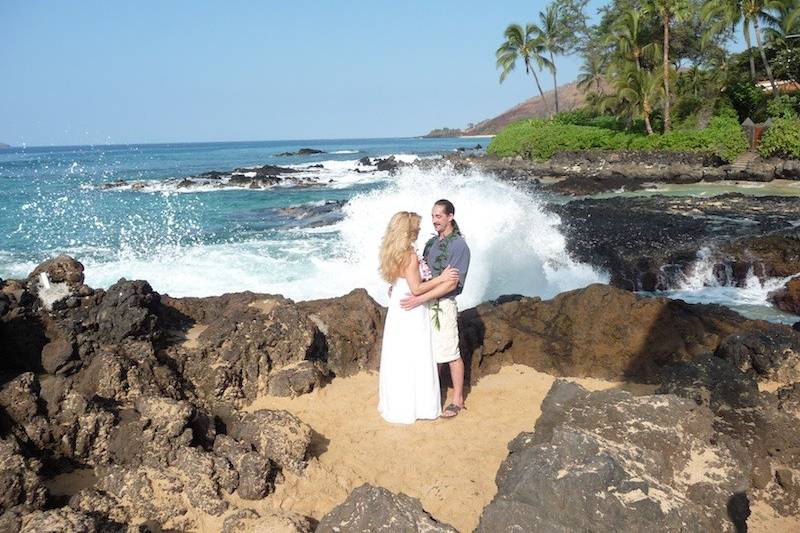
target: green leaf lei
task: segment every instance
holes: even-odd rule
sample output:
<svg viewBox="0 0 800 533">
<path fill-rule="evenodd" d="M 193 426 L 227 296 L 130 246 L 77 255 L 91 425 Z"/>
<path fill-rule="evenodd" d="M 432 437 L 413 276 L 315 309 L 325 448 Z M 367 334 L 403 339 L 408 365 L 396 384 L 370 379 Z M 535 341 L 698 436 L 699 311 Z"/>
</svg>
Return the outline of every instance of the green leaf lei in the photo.
<svg viewBox="0 0 800 533">
<path fill-rule="evenodd" d="M 439 253 L 434 259 L 431 265 L 432 269 L 437 275 L 441 275 L 446 266 L 445 262 L 447 261 L 448 255 L 447 251 L 450 243 L 454 238 L 460 235 L 460 232 L 454 228 L 451 234 L 444 238 L 439 248 Z M 436 299 L 430 307 L 432 313 L 431 318 L 434 328 L 438 331 L 441 329 L 440 316 L 441 309 L 439 304 L 440 300 Z M 435 235 L 427 242 L 424 249 L 423 256 L 427 256 L 428 252 L 439 236 Z"/>
</svg>

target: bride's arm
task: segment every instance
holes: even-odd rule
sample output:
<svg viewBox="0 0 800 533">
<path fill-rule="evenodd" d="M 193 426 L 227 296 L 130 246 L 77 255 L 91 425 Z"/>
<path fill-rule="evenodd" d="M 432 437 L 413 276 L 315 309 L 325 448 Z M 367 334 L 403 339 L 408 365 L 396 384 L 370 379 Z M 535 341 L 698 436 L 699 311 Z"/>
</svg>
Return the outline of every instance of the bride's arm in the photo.
<svg viewBox="0 0 800 533">
<path fill-rule="evenodd" d="M 404 272 L 404 276 L 407 281 L 412 294 L 419 295 L 428 292 L 445 283 L 451 284 L 458 281 L 458 271 L 449 267 L 439 276 L 427 281 L 422 281 L 419 271 L 419 261 L 415 253 L 411 252 L 406 266 Z"/>
</svg>

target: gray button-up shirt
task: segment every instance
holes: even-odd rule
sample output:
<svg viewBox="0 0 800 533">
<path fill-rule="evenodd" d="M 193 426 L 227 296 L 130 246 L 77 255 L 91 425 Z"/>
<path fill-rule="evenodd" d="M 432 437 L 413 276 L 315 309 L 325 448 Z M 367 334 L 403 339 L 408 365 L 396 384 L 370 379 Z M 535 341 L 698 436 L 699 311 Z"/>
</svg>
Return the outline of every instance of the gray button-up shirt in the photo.
<svg viewBox="0 0 800 533">
<path fill-rule="evenodd" d="M 468 270 L 470 261 L 470 250 L 461 234 L 451 239 L 447 247 L 447 258 L 438 266 L 434 264 L 436 258 L 440 255 L 441 251 L 440 246 L 444 239 L 440 239 L 436 236 L 432 245 L 427 250 L 425 254 L 425 259 L 434 277 L 440 275 L 448 265 L 458 269 L 459 273 L 459 280 L 456 289 L 445 295 L 441 298 L 452 298 L 462 293 Z"/>
</svg>

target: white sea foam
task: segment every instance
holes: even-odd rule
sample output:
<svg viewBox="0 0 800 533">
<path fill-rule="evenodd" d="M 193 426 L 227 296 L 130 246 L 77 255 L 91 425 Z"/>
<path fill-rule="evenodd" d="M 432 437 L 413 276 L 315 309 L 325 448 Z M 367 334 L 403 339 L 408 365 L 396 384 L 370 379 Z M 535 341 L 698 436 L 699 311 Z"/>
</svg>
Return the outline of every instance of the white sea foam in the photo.
<svg viewBox="0 0 800 533">
<path fill-rule="evenodd" d="M 333 226 L 287 232 L 275 239 L 222 244 L 174 243 L 152 248 L 153 253 L 141 254 L 139 243 L 123 249 L 112 257 L 99 258 L 95 255 L 84 259 L 88 284 L 100 287 L 108 286 L 121 277 L 148 280 L 156 290 L 176 296 L 205 296 L 245 290 L 281 294 L 297 300 L 338 296 L 358 287 L 365 287 L 375 299 L 385 304 L 387 285 L 378 276 L 378 249 L 386 224 L 393 213 L 399 210 L 414 210 L 423 216 L 423 232 L 417 245 L 421 248 L 432 230 L 429 213 L 434 201 L 445 196 L 457 206 L 457 219 L 471 248 L 472 258 L 466 288 L 458 302 L 464 308 L 504 294 L 516 293 L 549 297 L 563 291 L 607 280 L 606 276 L 585 265 L 576 263 L 567 256 L 564 238 L 558 230 L 558 217 L 544 211 L 538 200 L 490 177 L 476 173 L 466 176 L 444 169 L 432 172 L 410 167 L 403 169 L 383 188 L 354 197 L 344 208 L 345 219 Z"/>
<path fill-rule="evenodd" d="M 782 287 L 794 276 L 759 279 L 751 269 L 746 275 L 743 286 L 736 286 L 733 282 L 733 275 L 731 271 L 726 273 L 725 280 L 721 282 L 715 271 L 715 266 L 718 262 L 716 257 L 709 248 L 703 248 L 698 253 L 697 260 L 675 289 L 664 291 L 658 291 L 658 295 L 684 300 L 689 303 L 713 303 L 728 306 L 752 318 L 760 318 L 790 323 L 797 321 L 797 317 L 774 309 L 768 299 L 769 293 Z"/>
<path fill-rule="evenodd" d="M 359 153 L 359 150 L 339 150 L 335 151 L 329 152 L 331 154 L 354 154 Z"/>
</svg>

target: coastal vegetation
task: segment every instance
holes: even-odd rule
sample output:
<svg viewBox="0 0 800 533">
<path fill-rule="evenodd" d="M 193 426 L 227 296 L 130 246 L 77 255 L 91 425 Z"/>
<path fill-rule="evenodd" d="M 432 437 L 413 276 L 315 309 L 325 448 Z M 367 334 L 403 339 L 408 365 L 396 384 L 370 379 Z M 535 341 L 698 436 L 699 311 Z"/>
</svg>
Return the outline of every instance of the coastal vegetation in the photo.
<svg viewBox="0 0 800 533">
<path fill-rule="evenodd" d="M 695 151 L 710 152 L 729 162 L 748 148 L 739 124 L 747 118 L 757 123 L 771 119 L 771 128 L 764 134 L 761 155 L 800 158 L 797 139 L 800 98 L 790 95 L 800 87 L 800 0 L 612 0 L 599 10 L 599 18 L 594 26 L 588 23 L 585 0 L 555 0 L 538 14 L 539 24 L 509 24 L 496 54 L 501 83 L 521 62 L 544 98 L 538 74 L 551 73 L 556 87 L 551 102 L 545 101 L 551 118 L 526 120 L 505 127 L 488 147 L 488 152 L 499 156 L 519 155 L 530 158 L 548 158 L 557 151 L 585 149 Z M 559 58 L 576 52 L 584 61 L 576 83 L 586 96 L 586 107 L 564 113 L 559 107 L 556 77 Z M 739 53 L 732 53 L 729 48 L 740 30 L 747 48 Z"/>
</svg>

